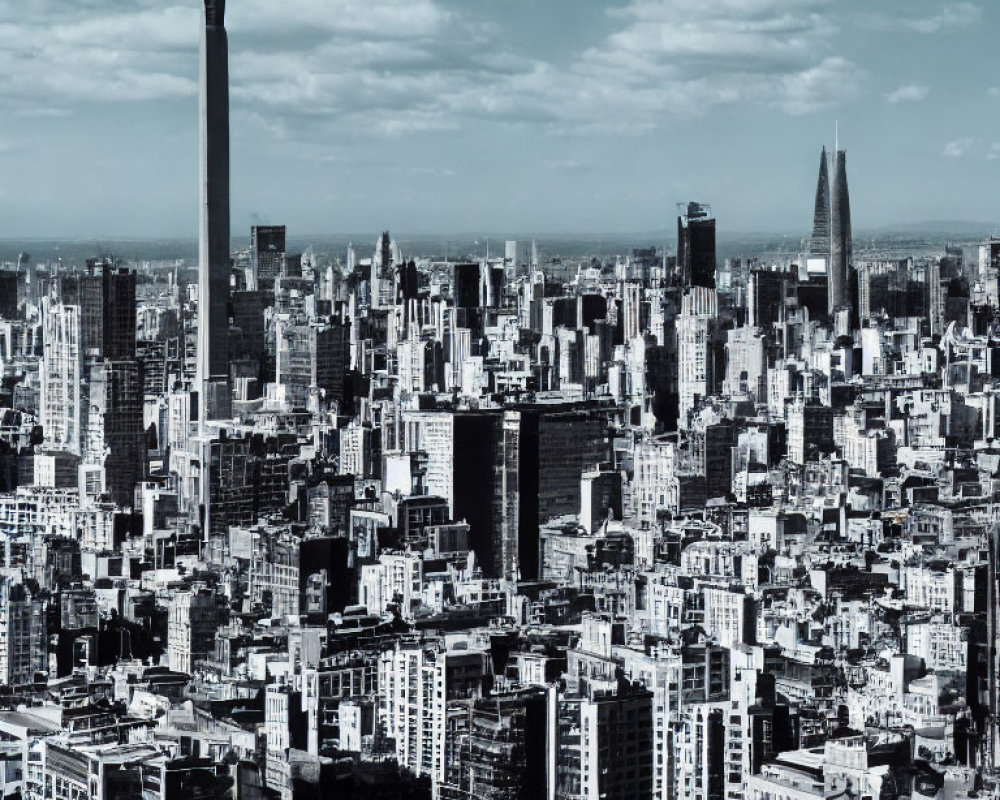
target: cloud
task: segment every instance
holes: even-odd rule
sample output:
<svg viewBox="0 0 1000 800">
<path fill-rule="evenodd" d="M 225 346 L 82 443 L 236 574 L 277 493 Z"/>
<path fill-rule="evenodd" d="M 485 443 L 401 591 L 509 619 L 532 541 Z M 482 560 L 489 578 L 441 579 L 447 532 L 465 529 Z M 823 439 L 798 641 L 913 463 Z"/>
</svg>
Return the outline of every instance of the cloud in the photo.
<svg viewBox="0 0 1000 800">
<path fill-rule="evenodd" d="M 982 16 L 982 8 L 970 2 L 947 3 L 939 7 L 938 11 L 930 16 L 904 19 L 902 24 L 917 32 L 928 34 L 937 33 L 941 31 L 958 29 L 967 27 L 979 21 Z"/>
<path fill-rule="evenodd" d="M 928 34 L 942 33 L 966 28 L 976 23 L 982 18 L 983 12 L 979 6 L 970 2 L 953 2 L 939 5 L 933 13 L 922 16 L 902 15 L 892 16 L 880 13 L 870 13 L 859 16 L 856 21 L 861 27 L 879 31 L 907 31 Z"/>
<path fill-rule="evenodd" d="M 545 85 L 570 100 L 568 120 L 586 128 L 645 130 L 658 127 L 671 119 L 703 115 L 717 106 L 747 105 L 774 108 L 793 116 L 828 108 L 854 95 L 865 74 L 854 63 L 836 54 L 831 42 L 838 28 L 822 13 L 827 4 L 822 0 L 721 0 L 711 3 L 682 3 L 636 0 L 607 14 L 618 26 L 603 42 L 586 49 L 564 75 L 544 76 Z"/>
<path fill-rule="evenodd" d="M 1000 97 L 1000 87 L 994 86 L 988 88 L 987 92 L 988 96 L 993 98 Z"/>
<path fill-rule="evenodd" d="M 548 133 L 630 133 L 647 131 L 724 106 L 753 105 L 795 116 L 827 109 L 855 95 L 865 73 L 833 47 L 837 29 L 828 14 L 831 0 L 728 0 L 691 4 L 660 0 L 632 0 L 607 12 L 608 34 L 558 62 L 547 56 L 529 56 L 507 49 L 504 30 L 475 16 L 476 5 L 445 6 L 441 0 L 297 0 L 292 4 L 263 0 L 229 3 L 231 97 L 234 119 L 270 139 L 322 142 L 458 129 L 475 120 L 534 127 Z M 190 100 L 197 95 L 199 0 L 131 0 L 125 8 L 116 0 L 0 0 L 0 74 L 0 108 L 17 115 L 68 115 L 83 104 Z"/>
<path fill-rule="evenodd" d="M 1000 159 L 1000 142 L 993 142 L 990 146 L 987 152 L 986 156 L 987 160 L 991 160 L 991 161 Z"/>
<path fill-rule="evenodd" d="M 568 158 L 566 159 L 556 159 L 543 161 L 542 165 L 544 169 L 554 172 L 580 172 L 588 170 L 592 167 L 592 162 L 585 160 Z"/>
<path fill-rule="evenodd" d="M 911 102 L 919 102 L 925 99 L 929 93 L 929 87 L 921 85 L 906 85 L 884 95 L 886 102 L 890 104 L 895 104 Z"/>
<path fill-rule="evenodd" d="M 453 169 L 447 168 L 441 168 L 425 166 L 415 166 L 407 169 L 407 174 L 416 177 L 441 177 L 448 178 L 455 177 L 456 173 Z"/>
<path fill-rule="evenodd" d="M 975 144 L 976 140 L 971 137 L 964 137 L 947 142 L 941 153 L 942 157 L 953 158 L 957 158 L 961 157 Z"/>
<path fill-rule="evenodd" d="M 197 92 L 196 69 L 190 66 L 191 36 L 197 33 L 198 16 L 196 8 L 173 5 L 162 7 L 141 0 L 124 9 L 116 4 L 88 1 L 73 3 L 62 0 L 38 0 L 28 4 L 0 0 L 0 72 L 5 76 L 0 88 L 0 103 L 19 116 L 57 116 L 68 112 L 67 105 L 77 103 L 146 101 L 191 96 Z"/>
</svg>

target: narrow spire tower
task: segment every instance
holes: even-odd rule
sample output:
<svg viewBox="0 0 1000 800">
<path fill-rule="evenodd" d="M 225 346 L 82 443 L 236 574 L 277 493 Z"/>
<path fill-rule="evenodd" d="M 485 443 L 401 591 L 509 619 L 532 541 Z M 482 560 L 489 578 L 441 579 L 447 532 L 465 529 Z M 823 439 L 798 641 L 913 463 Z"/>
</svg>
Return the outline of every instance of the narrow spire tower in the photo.
<svg viewBox="0 0 1000 800">
<path fill-rule="evenodd" d="M 831 314 L 838 308 L 848 307 L 851 303 L 848 276 L 853 257 L 851 216 L 846 169 L 846 152 L 837 148 L 834 155 L 834 171 L 831 198 L 831 235 L 829 281 L 829 307 Z"/>
<path fill-rule="evenodd" d="M 197 370 L 200 421 L 229 418 L 230 413 L 228 334 L 229 320 L 228 312 L 230 261 L 230 194 L 228 41 L 224 22 L 225 0 L 204 0 L 205 22 L 202 32 L 200 60 L 200 193 L 198 335 Z"/>
<path fill-rule="evenodd" d="M 815 201 L 814 224 L 809 249 L 811 255 L 822 255 L 827 259 L 830 253 L 831 235 L 831 205 L 828 169 L 828 156 L 824 145 L 821 155 Z"/>
</svg>

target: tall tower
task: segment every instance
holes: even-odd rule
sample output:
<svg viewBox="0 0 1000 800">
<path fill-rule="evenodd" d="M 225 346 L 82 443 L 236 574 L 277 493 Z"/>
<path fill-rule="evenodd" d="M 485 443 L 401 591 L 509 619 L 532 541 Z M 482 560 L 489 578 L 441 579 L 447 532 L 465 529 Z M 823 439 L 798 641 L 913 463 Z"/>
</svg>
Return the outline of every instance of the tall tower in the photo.
<svg viewBox="0 0 1000 800">
<path fill-rule="evenodd" d="M 44 356 L 41 363 L 41 419 L 46 449 L 80 454 L 81 430 L 81 383 L 83 363 L 80 310 L 78 305 L 53 304 L 45 297 L 42 304 L 42 317 Z"/>
<path fill-rule="evenodd" d="M 709 206 L 695 202 L 679 204 L 678 227 L 677 262 L 685 287 L 699 286 L 714 289 L 716 285 L 716 228 L 715 219 Z"/>
<path fill-rule="evenodd" d="M 201 41 L 200 76 L 200 174 L 199 284 L 197 379 L 200 421 L 230 417 L 228 333 L 229 322 L 228 309 L 230 263 L 230 225 L 228 45 L 224 22 L 225 0 L 204 0 L 205 20 Z"/>
<path fill-rule="evenodd" d="M 829 280 L 829 309 L 831 314 L 838 308 L 850 306 L 849 269 L 853 256 L 850 208 L 846 169 L 846 152 L 837 148 L 834 155 L 834 172 L 831 199 L 831 234 Z"/>
<path fill-rule="evenodd" d="M 822 256 L 828 259 L 830 253 L 831 235 L 831 205 L 828 169 L 828 156 L 824 145 L 822 149 L 815 201 L 814 224 L 809 246 L 810 255 Z"/>
</svg>

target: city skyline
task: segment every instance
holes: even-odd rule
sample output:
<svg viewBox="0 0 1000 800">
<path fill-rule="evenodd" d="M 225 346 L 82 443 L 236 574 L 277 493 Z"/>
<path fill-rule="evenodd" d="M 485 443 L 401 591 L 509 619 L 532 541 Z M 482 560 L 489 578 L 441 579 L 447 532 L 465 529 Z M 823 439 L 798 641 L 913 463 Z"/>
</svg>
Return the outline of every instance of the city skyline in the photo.
<svg viewBox="0 0 1000 800">
<path fill-rule="evenodd" d="M 23 238 L 0 240 L 0 796 L 35 800 L 1000 800 L 1000 238 L 977 227 L 926 224 L 870 233 L 882 213 L 991 213 L 989 169 L 963 174 L 959 166 L 1000 160 L 1000 146 L 978 136 L 947 139 L 936 160 L 919 154 L 935 136 L 983 121 L 962 106 L 958 76 L 991 14 L 971 1 L 928 6 L 809 0 L 631 0 L 625 5 L 499 0 L 197 0 L 198 51 L 190 52 L 187 3 L 36 0 L 15 19 L 44 19 L 50 51 L 21 48 L 0 106 L 43 74 L 46 88 L 94 98 L 71 111 L 27 95 L 10 133 L 28 143 L 33 119 L 73 130 L 59 157 L 74 159 L 60 194 L 28 179 L 18 212 L 47 197 L 36 219 L 0 216 Z M 99 243 L 102 224 L 175 224 L 197 208 L 197 239 L 118 239 L 128 255 Z M 950 114 L 932 113 L 942 83 L 902 83 L 890 65 L 913 36 L 931 42 L 900 68 L 952 81 Z M 87 240 L 28 240 L 32 226 L 71 213 Z M 553 239 L 510 233 L 565 218 L 590 233 Z M 308 237 L 303 231 L 363 225 L 381 235 Z M 436 224 L 510 232 L 434 239 Z M 962 40 L 950 74 L 935 65 L 932 50 Z M 14 24 L 0 26 L 0 69 L 9 66 Z M 197 63 L 197 114 L 189 113 L 188 58 Z M 599 237 L 593 231 L 615 224 L 659 231 Z M 753 222 L 799 234 L 733 235 Z M 841 114 L 866 121 L 844 137 Z M 87 161 L 98 141 L 114 158 Z M 106 165 L 104 180 L 77 184 Z M 177 165 L 196 161 L 197 181 Z M 956 165 L 942 182 L 937 161 Z"/>
<path fill-rule="evenodd" d="M 542 12 L 511 3 L 460 4 L 444 0 L 398 4 L 383 0 L 360 7 L 350 3 L 302 4 L 297 14 L 277 14 L 263 1 L 229 8 L 233 58 L 233 231 L 248 230 L 251 223 L 293 220 L 302 233 L 397 230 L 635 231 L 670 230 L 674 203 L 693 197 L 713 205 L 721 230 L 809 233 L 808 197 L 815 191 L 815 148 L 832 145 L 834 121 L 841 120 L 841 147 L 850 154 L 854 227 L 863 229 L 916 220 L 994 219 L 1000 216 L 990 191 L 1000 149 L 991 132 L 1000 109 L 1000 87 L 993 85 L 988 33 L 998 9 L 975 3 L 883 3 L 874 11 L 858 3 L 725 2 L 682 12 L 678 3 L 547 3 Z M 80 7 L 54 1 L 8 9 L 1 103 L 15 122 L 0 138 L 0 236 L 194 236 L 198 221 L 189 197 L 196 180 L 198 3 L 90 3 Z"/>
</svg>

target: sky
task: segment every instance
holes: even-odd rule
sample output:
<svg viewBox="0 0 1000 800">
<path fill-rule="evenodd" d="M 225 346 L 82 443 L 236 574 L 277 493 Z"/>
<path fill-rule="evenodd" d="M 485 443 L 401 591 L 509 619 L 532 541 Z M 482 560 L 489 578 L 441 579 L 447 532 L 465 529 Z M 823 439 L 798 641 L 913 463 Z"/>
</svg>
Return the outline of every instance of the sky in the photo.
<svg viewBox="0 0 1000 800">
<path fill-rule="evenodd" d="M 621 233 L 670 229 L 680 201 L 710 202 L 721 230 L 808 233 L 821 145 L 834 143 L 835 123 L 846 151 L 855 230 L 927 220 L 1000 221 L 1000 49 L 1000 3 L 907 0 L 266 0 L 227 0 L 231 85 L 233 236 L 257 222 L 287 224 L 290 236 L 390 229 L 407 233 Z M 195 237 L 198 211 L 198 0 L 0 0 L 0 237 Z"/>
</svg>

